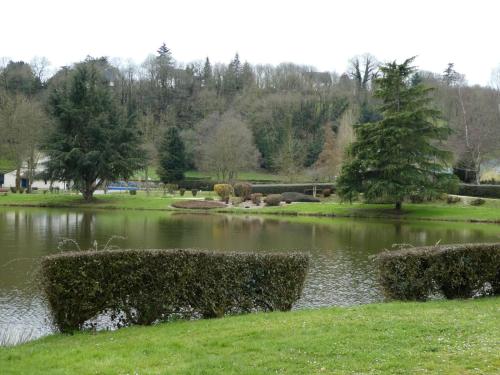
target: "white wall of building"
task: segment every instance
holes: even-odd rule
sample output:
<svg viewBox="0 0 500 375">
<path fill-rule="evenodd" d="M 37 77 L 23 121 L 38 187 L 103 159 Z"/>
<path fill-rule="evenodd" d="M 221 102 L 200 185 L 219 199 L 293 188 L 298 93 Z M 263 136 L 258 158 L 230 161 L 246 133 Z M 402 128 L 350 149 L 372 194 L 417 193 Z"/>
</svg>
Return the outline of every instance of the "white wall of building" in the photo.
<svg viewBox="0 0 500 375">
<path fill-rule="evenodd" d="M 4 174 L 4 183 L 2 187 L 6 188 L 15 187 L 16 185 L 16 170 L 8 173 Z M 43 189 L 50 189 L 50 182 L 45 183 L 45 181 L 41 180 L 36 180 L 32 182 L 32 188 Z M 65 189 L 65 183 L 60 181 L 55 181 L 51 184 L 53 188 L 58 188 L 61 190 Z M 21 175 L 24 175 L 24 171 L 22 171 Z"/>
</svg>

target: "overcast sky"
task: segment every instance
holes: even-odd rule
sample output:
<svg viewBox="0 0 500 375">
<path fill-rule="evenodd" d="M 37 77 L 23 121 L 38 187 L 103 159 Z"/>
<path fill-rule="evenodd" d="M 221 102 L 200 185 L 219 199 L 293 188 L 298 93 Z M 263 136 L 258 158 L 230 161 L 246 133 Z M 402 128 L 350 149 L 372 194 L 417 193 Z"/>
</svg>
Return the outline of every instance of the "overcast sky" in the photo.
<svg viewBox="0 0 500 375">
<path fill-rule="evenodd" d="M 290 62 L 311 65 L 321 70 L 345 71 L 349 57 L 369 52 L 382 61 L 398 59 L 418 55 L 417 63 L 421 69 L 442 72 L 449 62 L 454 62 L 457 70 L 466 74 L 469 83 L 489 84 L 491 70 L 500 64 L 500 0 L 455 1 L 449 0 L 373 0 L 303 1 L 259 0 L 154 1 L 70 0 L 24 0 L 2 2 L 0 26 L 0 56 L 29 61 L 34 56 L 46 56 L 55 68 L 78 61 L 89 55 L 128 58 L 140 63 L 164 42 L 172 50 L 175 60 L 182 62 L 204 59 L 208 55 L 213 62 L 228 62 L 237 51 L 242 59 L 253 63 L 271 63 Z"/>
</svg>

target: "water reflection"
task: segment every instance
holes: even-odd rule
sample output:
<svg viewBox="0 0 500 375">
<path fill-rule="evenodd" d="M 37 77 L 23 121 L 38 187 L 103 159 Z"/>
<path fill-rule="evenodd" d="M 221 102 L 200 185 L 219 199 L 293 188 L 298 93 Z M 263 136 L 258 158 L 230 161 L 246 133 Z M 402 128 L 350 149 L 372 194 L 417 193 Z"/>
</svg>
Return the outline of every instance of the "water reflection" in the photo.
<svg viewBox="0 0 500 375">
<path fill-rule="evenodd" d="M 47 310 L 33 284 L 33 267 L 41 256 L 55 252 L 60 238 L 70 238 L 76 240 L 82 249 L 89 248 L 95 240 L 102 246 L 114 235 L 127 237 L 118 244 L 123 248 L 200 248 L 224 251 L 238 250 L 255 251 L 304 251 L 311 254 L 312 263 L 304 293 L 296 308 L 367 303 L 382 300 L 376 284 L 373 264 L 370 257 L 395 243 L 410 243 L 414 245 L 441 243 L 482 242 L 499 241 L 500 226 L 492 224 L 429 222 L 407 222 L 351 219 L 275 218 L 183 213 L 69 210 L 17 209 L 0 209 L 0 338 L 9 332 L 29 329 L 35 337 L 50 332 Z"/>
</svg>

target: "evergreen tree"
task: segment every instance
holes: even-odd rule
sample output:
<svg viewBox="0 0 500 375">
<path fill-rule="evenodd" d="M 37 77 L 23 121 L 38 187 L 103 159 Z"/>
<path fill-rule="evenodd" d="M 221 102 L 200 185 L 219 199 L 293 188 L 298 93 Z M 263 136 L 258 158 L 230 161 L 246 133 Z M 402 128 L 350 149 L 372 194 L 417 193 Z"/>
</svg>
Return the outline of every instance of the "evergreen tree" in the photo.
<svg viewBox="0 0 500 375">
<path fill-rule="evenodd" d="M 49 178 L 73 182 L 75 187 L 81 192 L 85 200 L 91 200 L 95 191 L 107 181 L 112 181 L 118 178 L 128 178 L 141 167 L 143 161 L 138 132 L 132 115 L 125 113 L 114 98 L 110 86 L 101 69 L 96 66 L 94 60 L 87 60 L 86 62 L 78 64 L 67 80 L 52 93 L 49 105 L 56 124 L 48 138 L 45 147 L 50 160 L 47 164 Z"/>
<path fill-rule="evenodd" d="M 185 152 L 185 148 L 177 127 L 172 126 L 166 129 L 164 138 L 161 143 L 160 148 L 158 151 L 159 155 L 159 161 L 160 165 L 157 171 L 162 182 L 166 183 L 171 182 L 176 182 L 184 179 L 184 174 L 186 169 Z"/>
<path fill-rule="evenodd" d="M 450 154 L 438 148 L 438 143 L 448 137 L 450 129 L 439 122 L 439 111 L 431 107 L 429 95 L 431 88 L 426 88 L 420 83 L 412 85 L 412 78 L 416 70 L 412 64 L 415 58 L 409 58 L 401 64 L 394 62 L 386 64 L 380 68 L 382 75 L 377 81 L 377 90 L 374 95 L 382 101 L 380 108 L 383 118 L 378 121 L 355 126 L 356 139 L 349 150 L 350 159 L 343 167 L 338 183 L 338 191 L 341 196 L 351 199 L 359 193 L 363 193 L 366 199 L 391 199 L 395 204 L 396 209 L 401 209 L 403 200 L 413 195 L 430 196 L 443 191 L 453 179 L 445 170 L 446 164 L 450 158 Z"/>
<path fill-rule="evenodd" d="M 212 80 L 213 76 L 212 67 L 209 59 L 207 56 L 203 69 L 203 85 L 205 86 L 209 86 Z"/>
<path fill-rule="evenodd" d="M 235 94 L 242 89 L 243 84 L 242 83 L 242 68 L 238 53 L 236 53 L 235 57 L 229 64 L 226 72 L 224 76 L 223 86 L 225 95 L 227 96 L 231 96 Z"/>
</svg>

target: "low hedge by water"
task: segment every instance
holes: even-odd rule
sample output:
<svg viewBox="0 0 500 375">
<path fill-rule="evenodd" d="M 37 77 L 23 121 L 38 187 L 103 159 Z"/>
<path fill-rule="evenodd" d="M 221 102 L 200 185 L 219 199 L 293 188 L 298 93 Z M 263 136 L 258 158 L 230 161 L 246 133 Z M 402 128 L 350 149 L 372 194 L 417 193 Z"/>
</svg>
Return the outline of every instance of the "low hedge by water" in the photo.
<svg viewBox="0 0 500 375">
<path fill-rule="evenodd" d="M 308 267 L 309 259 L 307 255 L 296 253 L 279 254 L 227 253 L 193 250 L 121 250 L 70 252 L 43 257 L 41 271 L 42 283 L 55 323 L 62 332 L 70 332 L 82 328 L 85 322 L 104 312 L 108 312 L 118 325 L 139 324 L 149 324 L 175 317 L 201 317 L 205 318 L 220 317 L 226 314 L 259 311 L 290 310 L 294 302 L 300 297 Z"/>
<path fill-rule="evenodd" d="M 269 194 L 281 194 L 285 192 L 308 193 L 312 193 L 314 187 L 316 187 L 318 193 L 321 193 L 323 189 L 329 189 L 334 191 L 334 185 L 330 183 L 306 183 L 302 184 L 252 184 L 252 192 L 256 193 Z"/>
<path fill-rule="evenodd" d="M 478 293 L 483 294 L 487 292 L 485 287 L 489 285 L 491 294 L 500 295 L 500 243 L 494 244 L 471 244 L 447 245 L 412 248 L 395 251 L 388 251 L 378 255 L 377 259 L 380 281 L 386 296 L 391 299 L 410 300 L 425 300 L 437 293 L 441 293 L 447 298 L 470 298 Z"/>
<path fill-rule="evenodd" d="M 488 198 L 495 198 L 500 199 L 500 185 L 486 184 L 479 185 L 471 184 L 460 184 L 459 189 L 459 195 Z"/>
</svg>

